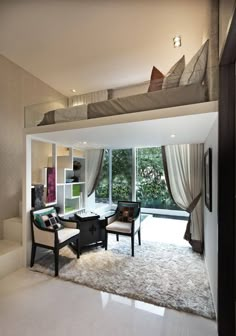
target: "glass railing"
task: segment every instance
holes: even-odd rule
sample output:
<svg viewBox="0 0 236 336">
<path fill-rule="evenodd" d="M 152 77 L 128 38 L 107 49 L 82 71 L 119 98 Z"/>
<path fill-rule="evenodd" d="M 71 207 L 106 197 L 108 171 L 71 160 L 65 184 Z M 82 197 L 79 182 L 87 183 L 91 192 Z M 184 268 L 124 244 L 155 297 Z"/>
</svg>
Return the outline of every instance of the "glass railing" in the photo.
<svg viewBox="0 0 236 336">
<path fill-rule="evenodd" d="M 43 119 L 44 118 L 44 114 L 50 111 L 51 111 L 62 108 L 66 108 L 68 105 L 68 100 L 66 97 L 64 98 L 53 101 L 37 104 L 26 106 L 24 109 L 24 126 L 25 128 L 29 128 L 38 126 Z"/>
</svg>

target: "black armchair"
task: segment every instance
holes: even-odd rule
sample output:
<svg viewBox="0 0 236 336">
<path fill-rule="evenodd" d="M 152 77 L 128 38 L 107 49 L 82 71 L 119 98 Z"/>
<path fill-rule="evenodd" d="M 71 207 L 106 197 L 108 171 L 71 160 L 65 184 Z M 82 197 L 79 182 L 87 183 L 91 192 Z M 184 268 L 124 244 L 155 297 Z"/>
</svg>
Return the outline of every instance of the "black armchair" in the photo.
<svg viewBox="0 0 236 336">
<path fill-rule="evenodd" d="M 124 201 L 119 201 L 115 212 L 113 215 L 106 217 L 105 245 L 105 249 L 107 250 L 108 240 L 108 233 L 116 234 L 117 242 L 119 239 L 119 235 L 131 236 L 131 244 L 132 256 L 134 256 L 134 239 L 137 232 L 138 236 L 139 245 L 141 245 L 141 225 L 140 214 L 141 204 L 140 202 Z"/>
<path fill-rule="evenodd" d="M 80 239 L 80 231 L 77 227 L 77 223 L 70 220 L 63 219 L 58 216 L 55 207 L 49 207 L 38 210 L 31 210 L 31 218 L 32 240 L 32 244 L 31 259 L 30 266 L 32 267 L 34 264 L 35 255 L 37 247 L 41 247 L 53 250 L 55 259 L 55 276 L 57 276 L 58 272 L 59 250 L 63 247 L 72 243 L 76 243 L 77 253 L 77 258 L 79 258 L 80 254 L 79 237 Z"/>
</svg>

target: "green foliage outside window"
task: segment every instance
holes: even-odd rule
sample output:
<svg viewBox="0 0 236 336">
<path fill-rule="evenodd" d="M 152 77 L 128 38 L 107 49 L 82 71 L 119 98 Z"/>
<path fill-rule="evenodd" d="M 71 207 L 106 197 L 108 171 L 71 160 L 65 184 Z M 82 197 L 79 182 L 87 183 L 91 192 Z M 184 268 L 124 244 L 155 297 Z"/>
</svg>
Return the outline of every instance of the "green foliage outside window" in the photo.
<svg viewBox="0 0 236 336">
<path fill-rule="evenodd" d="M 98 185 L 95 191 L 95 198 L 96 202 L 108 203 L 109 201 L 109 150 L 107 149 L 105 149 L 103 161 L 103 164 L 101 173 Z"/>
<path fill-rule="evenodd" d="M 117 203 L 118 200 L 132 200 L 132 149 L 123 149 L 121 150 L 113 150 L 112 153 L 112 199 L 113 203 Z"/>
<path fill-rule="evenodd" d="M 137 149 L 136 154 L 136 198 L 142 202 L 142 207 L 147 208 L 176 209 L 180 210 L 177 205 L 173 202 L 168 190 L 165 179 L 161 149 L 160 147 L 155 147 L 151 148 L 141 148 Z"/>
<path fill-rule="evenodd" d="M 152 148 L 140 148 L 136 150 L 136 199 L 142 201 L 142 207 L 151 208 L 174 209 L 180 210 L 177 205 L 173 202 L 168 191 L 164 175 L 162 156 L 160 147 L 154 147 Z M 112 200 L 115 204 L 119 200 L 131 200 L 132 196 L 132 149 L 126 149 L 122 150 L 112 150 Z M 105 152 L 102 171 L 99 183 L 95 193 L 96 202 L 102 202 L 107 203 L 109 200 L 109 152 L 107 149 Z"/>
</svg>

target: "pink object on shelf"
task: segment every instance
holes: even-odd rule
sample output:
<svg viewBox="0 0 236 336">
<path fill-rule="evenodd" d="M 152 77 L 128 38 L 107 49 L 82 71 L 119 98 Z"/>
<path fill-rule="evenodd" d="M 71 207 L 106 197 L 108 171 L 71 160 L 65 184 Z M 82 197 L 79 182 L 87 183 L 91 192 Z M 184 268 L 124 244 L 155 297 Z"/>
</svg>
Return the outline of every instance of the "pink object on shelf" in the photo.
<svg viewBox="0 0 236 336">
<path fill-rule="evenodd" d="M 55 167 L 48 167 L 47 170 L 47 190 L 46 201 L 47 203 L 51 203 L 56 201 L 56 189 L 55 172 Z"/>
</svg>

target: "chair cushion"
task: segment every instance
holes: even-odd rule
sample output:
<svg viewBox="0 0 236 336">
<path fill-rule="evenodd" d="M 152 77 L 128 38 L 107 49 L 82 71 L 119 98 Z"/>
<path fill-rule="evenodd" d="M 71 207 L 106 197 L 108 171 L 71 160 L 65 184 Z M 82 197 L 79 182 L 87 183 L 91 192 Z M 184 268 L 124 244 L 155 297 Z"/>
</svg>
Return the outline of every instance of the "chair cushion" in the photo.
<svg viewBox="0 0 236 336">
<path fill-rule="evenodd" d="M 128 207 L 121 207 L 119 208 L 119 212 L 118 217 L 119 221 L 124 222 L 132 222 L 132 221 L 134 217 L 134 207 L 130 207 L 126 206 Z"/>
<path fill-rule="evenodd" d="M 138 216 L 140 208 L 140 203 L 138 202 L 121 201 L 118 202 L 118 216 L 120 212 L 120 208 L 121 209 L 125 207 L 133 208 L 134 209 L 133 212 L 134 210 L 133 217 L 136 218 Z"/>
<path fill-rule="evenodd" d="M 78 229 L 65 228 L 63 229 L 58 231 L 58 237 L 59 243 L 62 243 L 72 237 L 80 233 L 80 230 Z"/>
<path fill-rule="evenodd" d="M 54 230 L 57 229 L 62 229 L 63 227 L 63 226 L 59 221 L 56 210 L 53 208 L 47 208 L 49 209 L 44 209 L 40 211 L 35 212 L 34 214 L 34 218 L 38 225 L 43 228 L 46 228 Z"/>
<path fill-rule="evenodd" d="M 115 221 L 110 224 L 106 226 L 106 230 L 109 231 L 111 231 L 123 233 L 131 233 L 131 225 L 133 225 L 129 222 L 117 221 Z"/>
</svg>

